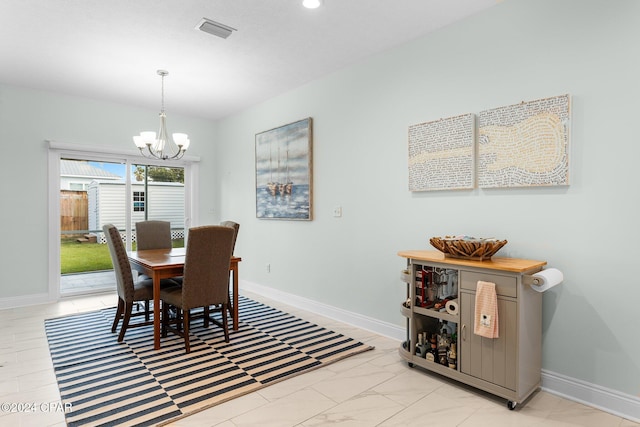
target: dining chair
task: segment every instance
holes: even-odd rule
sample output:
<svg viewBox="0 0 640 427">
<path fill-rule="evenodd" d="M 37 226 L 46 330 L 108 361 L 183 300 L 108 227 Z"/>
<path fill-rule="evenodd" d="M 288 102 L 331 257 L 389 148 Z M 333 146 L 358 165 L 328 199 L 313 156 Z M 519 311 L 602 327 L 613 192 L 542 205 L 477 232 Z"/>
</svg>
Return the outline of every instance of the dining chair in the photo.
<svg viewBox="0 0 640 427">
<path fill-rule="evenodd" d="M 224 221 L 220 223 L 221 226 L 225 226 L 230 227 L 234 229 L 234 234 L 232 246 L 232 256 L 235 249 L 235 246 L 240 226 L 241 225 L 237 223 L 232 221 Z"/>
<path fill-rule="evenodd" d="M 237 222 L 229 221 L 223 221 L 219 224 L 225 227 L 229 227 L 233 228 L 234 233 L 233 234 L 233 243 L 231 246 L 231 255 L 232 257 L 235 250 L 236 246 L 236 241 L 238 238 L 238 231 L 240 231 L 240 226 Z M 227 306 L 230 315 L 233 310 L 231 303 L 231 289 L 230 287 L 228 292 L 227 290 L 227 295 L 229 299 Z M 205 315 L 208 315 L 208 310 L 205 310 Z"/>
<path fill-rule="evenodd" d="M 171 224 L 169 221 L 157 220 L 147 220 L 135 222 L 137 250 L 168 249 L 172 249 Z M 137 281 L 144 281 L 152 278 L 142 273 L 138 273 Z M 171 285 L 179 285 L 181 281 L 181 277 L 172 278 Z M 149 302 L 145 301 L 145 310 L 149 312 Z M 164 284 L 166 287 L 169 283 L 166 280 Z"/>
<path fill-rule="evenodd" d="M 171 228 L 170 221 L 152 220 L 147 220 L 145 221 L 136 222 L 135 226 L 136 230 L 136 234 L 137 250 L 158 249 L 172 249 Z"/>
<path fill-rule="evenodd" d="M 153 281 L 150 279 L 134 282 L 132 269 L 119 231 L 113 224 L 104 224 L 103 229 L 107 242 L 116 278 L 116 286 L 118 298 L 118 304 L 114 320 L 112 325 L 111 332 L 115 333 L 119 321 L 122 320 L 122 324 L 118 337 L 118 342 L 122 341 L 128 328 L 133 327 L 151 325 L 153 322 L 149 320 L 149 315 L 148 302 L 153 299 Z M 133 314 L 133 305 L 139 302 L 145 302 L 145 311 Z M 131 324 L 130 318 L 145 314 L 145 321 Z"/>
<path fill-rule="evenodd" d="M 229 227 L 234 229 L 234 235 L 232 245 L 232 257 L 234 252 L 237 238 L 240 226 L 240 224 L 232 221 L 224 221 L 219 224 L 223 226 Z M 228 294 L 228 298 L 227 309 L 232 316 L 233 309 L 230 291 L 229 287 Z M 210 316 L 211 311 L 209 307 L 205 307 L 204 311 L 204 315 L 205 319 Z M 220 309 L 214 309 L 213 312 L 220 311 Z"/>
<path fill-rule="evenodd" d="M 205 315 L 204 324 L 207 328 L 209 320 L 223 329 L 225 342 L 229 342 L 229 335 L 227 317 L 230 260 L 232 253 L 234 231 L 231 227 L 211 225 L 191 228 L 188 232 L 187 247 L 186 251 L 182 286 L 165 289 L 161 289 L 160 296 L 163 303 L 162 330 L 162 336 L 166 337 L 168 330 L 184 338 L 186 354 L 190 352 L 189 330 L 190 326 L 190 313 L 191 309 L 202 307 L 221 306 L 222 322 Z M 172 322 L 168 315 L 169 305 L 178 307 L 178 317 Z M 175 323 L 175 328 L 170 324 Z"/>
</svg>

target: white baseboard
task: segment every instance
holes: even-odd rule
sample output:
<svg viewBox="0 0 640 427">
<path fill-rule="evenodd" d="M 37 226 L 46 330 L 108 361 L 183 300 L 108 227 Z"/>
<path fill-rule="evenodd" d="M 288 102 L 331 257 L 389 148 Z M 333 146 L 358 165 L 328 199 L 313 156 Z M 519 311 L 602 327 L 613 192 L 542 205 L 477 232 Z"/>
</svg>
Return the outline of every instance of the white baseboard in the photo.
<svg viewBox="0 0 640 427">
<path fill-rule="evenodd" d="M 590 406 L 600 409 L 607 412 L 636 422 L 640 422 L 640 398 L 576 379 L 542 369 L 542 389 L 550 393 Z"/>
<path fill-rule="evenodd" d="M 335 307 L 302 297 L 281 291 L 255 283 L 241 280 L 240 279 L 239 288 L 245 290 L 273 299 L 292 306 L 298 308 L 336 320 L 400 341 L 404 341 L 406 333 L 404 328 L 369 317 Z"/>
<path fill-rule="evenodd" d="M 0 298 L 0 309 L 5 309 L 23 307 L 48 303 L 52 301 L 48 293 L 38 294 L 24 296 Z"/>
<path fill-rule="evenodd" d="M 622 393 L 542 369 L 542 389 L 548 392 L 570 400 L 575 401 L 636 422 L 640 422 L 640 398 Z M 406 332 L 404 328 L 355 313 L 255 283 L 240 280 L 240 289 L 249 291 L 313 313 L 328 317 L 400 341 L 404 340 Z"/>
</svg>

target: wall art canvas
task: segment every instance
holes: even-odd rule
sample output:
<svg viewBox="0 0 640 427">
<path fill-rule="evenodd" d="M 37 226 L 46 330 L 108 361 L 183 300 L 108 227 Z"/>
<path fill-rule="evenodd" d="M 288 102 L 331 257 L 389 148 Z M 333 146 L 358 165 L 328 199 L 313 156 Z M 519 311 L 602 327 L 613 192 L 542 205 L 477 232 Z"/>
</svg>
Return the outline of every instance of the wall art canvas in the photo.
<svg viewBox="0 0 640 427">
<path fill-rule="evenodd" d="M 261 219 L 312 220 L 312 118 L 307 118 L 280 127 L 256 134 L 255 139 L 256 185 L 256 216 Z"/>
<path fill-rule="evenodd" d="M 549 186 L 569 185 L 570 101 L 570 95 L 562 95 L 483 111 L 479 113 L 478 124 L 478 185 L 482 188 L 509 187 Z"/>
<path fill-rule="evenodd" d="M 409 191 L 416 191 L 472 189 L 475 185 L 474 163 L 475 159 L 475 117 L 472 113 L 409 126 L 408 134 L 409 164 Z"/>
</svg>

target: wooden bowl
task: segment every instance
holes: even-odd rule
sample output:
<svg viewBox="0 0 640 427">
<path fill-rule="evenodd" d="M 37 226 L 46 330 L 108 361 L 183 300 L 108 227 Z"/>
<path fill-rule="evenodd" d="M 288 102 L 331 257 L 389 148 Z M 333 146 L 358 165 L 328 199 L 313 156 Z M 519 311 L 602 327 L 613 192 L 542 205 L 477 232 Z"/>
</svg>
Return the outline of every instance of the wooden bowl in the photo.
<svg viewBox="0 0 640 427">
<path fill-rule="evenodd" d="M 488 239 L 480 238 L 466 238 L 462 239 L 446 236 L 444 237 L 431 237 L 430 244 L 435 248 L 444 253 L 445 256 L 457 258 L 481 260 L 489 259 L 499 251 L 503 246 L 507 244 L 507 240 Z"/>
</svg>

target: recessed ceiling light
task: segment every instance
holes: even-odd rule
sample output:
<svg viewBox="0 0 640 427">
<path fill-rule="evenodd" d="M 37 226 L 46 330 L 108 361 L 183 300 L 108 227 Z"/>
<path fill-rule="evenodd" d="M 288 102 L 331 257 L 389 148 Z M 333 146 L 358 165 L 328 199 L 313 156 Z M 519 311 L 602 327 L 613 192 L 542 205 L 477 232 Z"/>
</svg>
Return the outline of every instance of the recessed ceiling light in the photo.
<svg viewBox="0 0 640 427">
<path fill-rule="evenodd" d="M 233 31 L 237 30 L 233 28 L 206 18 L 202 18 L 202 19 L 195 28 L 202 31 L 225 39 L 231 35 Z"/>
<path fill-rule="evenodd" d="M 303 6 L 310 9 L 314 9 L 319 7 L 322 3 L 322 0 L 303 0 Z"/>
</svg>

